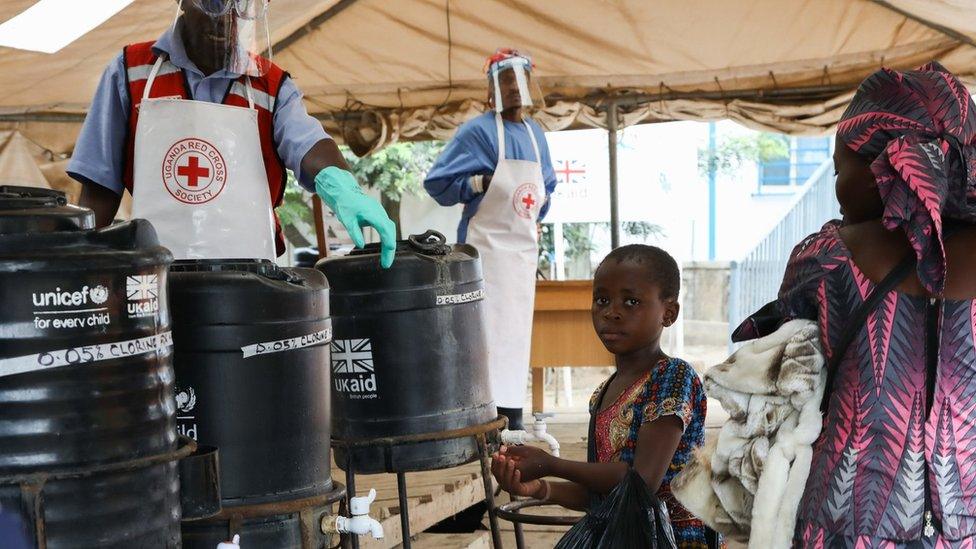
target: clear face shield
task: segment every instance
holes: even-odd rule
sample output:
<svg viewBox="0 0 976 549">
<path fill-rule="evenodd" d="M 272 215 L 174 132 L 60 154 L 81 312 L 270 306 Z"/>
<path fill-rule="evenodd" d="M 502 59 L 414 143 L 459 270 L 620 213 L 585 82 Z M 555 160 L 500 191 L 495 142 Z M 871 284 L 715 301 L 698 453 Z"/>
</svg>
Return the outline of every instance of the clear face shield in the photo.
<svg viewBox="0 0 976 549">
<path fill-rule="evenodd" d="M 268 64 L 259 60 L 266 51 L 269 60 L 271 56 L 271 42 L 268 18 L 269 0 L 180 0 L 177 15 L 182 11 L 182 29 L 184 43 L 188 50 L 192 49 L 198 58 L 205 59 L 210 66 L 206 68 L 216 71 L 223 70 L 239 75 L 261 76 L 267 72 Z"/>
<path fill-rule="evenodd" d="M 508 109 L 535 105 L 529 86 L 530 79 L 531 61 L 527 58 L 518 56 L 507 58 L 492 64 L 489 71 L 489 80 L 491 88 L 493 105 L 496 112 L 502 112 Z"/>
</svg>

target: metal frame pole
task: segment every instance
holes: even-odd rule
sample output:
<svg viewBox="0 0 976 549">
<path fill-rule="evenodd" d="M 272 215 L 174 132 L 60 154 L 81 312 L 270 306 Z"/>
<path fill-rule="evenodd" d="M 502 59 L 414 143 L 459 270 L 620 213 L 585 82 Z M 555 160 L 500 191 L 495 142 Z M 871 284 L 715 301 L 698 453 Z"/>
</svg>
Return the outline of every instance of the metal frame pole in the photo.
<svg viewBox="0 0 976 549">
<path fill-rule="evenodd" d="M 351 509 L 351 499 L 356 496 L 355 473 L 353 461 L 353 453 L 351 450 L 347 450 L 346 470 L 347 498 L 347 508 Z M 359 549 L 360 545 L 358 536 L 354 534 L 348 534 L 348 536 L 352 549 Z"/>
<path fill-rule="evenodd" d="M 486 433 L 476 435 L 479 451 L 479 459 L 481 464 L 482 476 L 485 492 L 485 501 L 487 505 L 491 532 L 493 549 L 503 549 L 503 547 L 493 492 L 492 479 L 489 462 L 489 454 Z"/>
<path fill-rule="evenodd" d="M 610 101 L 607 113 L 608 146 L 609 160 L 610 209 L 611 241 L 612 250 L 620 246 L 620 229 L 618 187 L 618 137 L 617 133 L 618 115 L 618 104 L 614 101 Z"/>
<path fill-rule="evenodd" d="M 399 511 L 401 528 L 402 546 L 405 549 L 411 549 L 411 538 L 408 508 L 409 502 L 407 494 L 407 490 L 405 480 L 405 474 L 401 472 L 396 473 L 399 504 L 400 508 Z"/>
</svg>

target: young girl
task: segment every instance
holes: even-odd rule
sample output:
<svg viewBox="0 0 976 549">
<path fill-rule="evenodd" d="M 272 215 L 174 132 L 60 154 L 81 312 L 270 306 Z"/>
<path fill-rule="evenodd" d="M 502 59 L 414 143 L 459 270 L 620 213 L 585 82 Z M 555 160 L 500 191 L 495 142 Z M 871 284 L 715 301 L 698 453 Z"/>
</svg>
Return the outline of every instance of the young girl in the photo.
<svg viewBox="0 0 976 549">
<path fill-rule="evenodd" d="M 592 493 L 606 495 L 617 486 L 631 465 L 668 508 L 679 548 L 707 548 L 706 530 L 702 522 L 681 507 L 670 492 L 670 480 L 689 462 L 693 449 L 703 444 L 706 400 L 700 379 L 688 362 L 665 355 L 659 346 L 663 328 L 673 325 L 679 312 L 680 273 L 675 260 L 662 249 L 644 245 L 632 245 L 616 249 L 604 259 L 595 273 L 592 312 L 594 327 L 606 348 L 615 355 L 616 372 L 598 388 L 591 399 L 590 412 L 595 415 L 595 462 L 578 462 L 557 458 L 538 448 L 527 446 L 503 447 L 493 457 L 492 472 L 501 487 L 513 495 L 540 499 L 575 510 L 586 510 Z M 550 482 L 542 477 L 560 477 L 570 482 Z"/>
</svg>

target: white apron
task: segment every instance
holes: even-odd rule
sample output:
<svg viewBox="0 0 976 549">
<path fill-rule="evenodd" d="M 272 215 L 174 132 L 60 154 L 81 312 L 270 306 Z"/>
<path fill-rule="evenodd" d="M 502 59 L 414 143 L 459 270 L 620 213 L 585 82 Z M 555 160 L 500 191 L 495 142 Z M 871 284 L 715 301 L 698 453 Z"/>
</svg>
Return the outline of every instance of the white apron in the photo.
<svg viewBox="0 0 976 549">
<path fill-rule="evenodd" d="M 151 86 L 164 61 L 161 55 L 150 73 L 140 106 L 135 138 L 132 217 L 147 219 L 153 224 L 162 245 L 170 249 L 176 259 L 241 258 L 274 259 L 276 255 L 271 201 L 258 129 L 258 113 L 253 107 L 250 84 L 245 85 L 251 109 L 176 98 L 149 99 Z"/>
<path fill-rule="evenodd" d="M 532 141 L 537 161 L 505 159 L 504 127 L 500 114 L 495 114 L 498 137 L 498 161 L 488 189 L 468 227 L 466 242 L 476 247 L 481 254 L 486 290 L 487 334 L 491 390 L 496 406 L 521 409 L 525 403 L 529 368 L 538 250 L 536 222 L 546 197 L 538 146 L 533 131 L 527 122 L 523 122 Z"/>
</svg>

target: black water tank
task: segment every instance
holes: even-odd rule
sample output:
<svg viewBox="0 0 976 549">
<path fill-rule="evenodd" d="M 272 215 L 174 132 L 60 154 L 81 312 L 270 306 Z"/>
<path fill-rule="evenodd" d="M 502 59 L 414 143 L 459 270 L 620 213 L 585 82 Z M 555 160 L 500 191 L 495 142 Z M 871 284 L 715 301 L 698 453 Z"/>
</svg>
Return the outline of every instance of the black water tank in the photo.
<svg viewBox="0 0 976 549">
<path fill-rule="evenodd" d="M 170 252 L 160 246 L 150 223 L 138 220 L 101 230 L 89 230 L 95 222 L 91 211 L 66 205 L 63 195 L 47 190 L 0 187 L 0 450 L 0 508 L 18 513 L 33 537 L 37 532 L 47 547 L 178 547 L 180 518 L 177 467 L 170 457 L 176 449 L 170 324 L 165 291 Z M 33 491 L 21 482 L 26 476 L 47 481 L 35 484 Z"/>
<path fill-rule="evenodd" d="M 265 260 L 187 260 L 172 264 L 169 288 L 174 327 L 174 355 L 179 432 L 218 449 L 223 507 L 249 506 L 314 497 L 332 490 L 330 459 L 329 342 L 331 338 L 328 285 L 324 276 L 313 269 L 286 269 Z M 200 543 L 209 543 L 208 532 L 221 530 L 211 520 L 184 525 L 185 544 L 191 537 Z M 281 518 L 278 533 L 285 539 L 293 533 L 291 524 Z"/>
<path fill-rule="evenodd" d="M 381 271 L 376 245 L 343 257 L 323 259 L 317 266 L 330 279 L 334 334 L 332 347 L 333 391 L 333 436 L 338 440 L 358 440 L 455 430 L 489 422 L 497 417 L 489 389 L 483 301 L 484 289 L 480 259 L 476 250 L 468 245 L 447 246 L 442 235 L 431 232 L 399 243 L 393 268 Z M 468 462 L 477 457 L 477 443 L 469 438 L 397 446 L 388 456 L 380 446 L 346 451 L 336 446 L 336 463 L 345 469 L 351 457 L 353 470 L 363 473 L 420 471 L 448 467 Z"/>
</svg>

